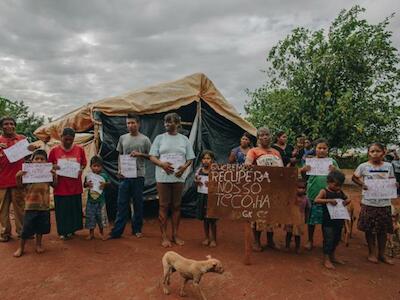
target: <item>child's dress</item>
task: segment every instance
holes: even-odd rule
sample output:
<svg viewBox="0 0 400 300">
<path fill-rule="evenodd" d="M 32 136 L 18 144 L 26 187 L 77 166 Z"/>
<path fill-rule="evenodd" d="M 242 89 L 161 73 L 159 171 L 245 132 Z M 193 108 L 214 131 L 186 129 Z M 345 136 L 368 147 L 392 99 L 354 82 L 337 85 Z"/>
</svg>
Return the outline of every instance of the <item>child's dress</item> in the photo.
<svg viewBox="0 0 400 300">
<path fill-rule="evenodd" d="M 85 222 L 85 227 L 88 229 L 94 229 L 97 223 L 100 228 L 106 227 L 108 222 L 106 210 L 105 205 L 105 195 L 104 190 L 100 195 L 98 192 L 88 189 L 87 194 L 88 192 L 87 200 Z M 101 173 L 100 176 L 103 177 L 104 181 L 107 182 L 109 181 L 109 177 L 105 173 Z M 88 175 L 85 179 L 86 183 L 88 180 Z"/>
<path fill-rule="evenodd" d="M 212 218 L 207 218 L 207 210 L 208 194 L 204 193 L 201 193 L 197 192 L 197 201 L 196 214 L 196 218 L 200 220 L 210 219 Z M 208 174 L 204 173 L 202 168 L 199 168 L 195 176 L 208 176 Z"/>
<path fill-rule="evenodd" d="M 302 195 L 304 196 L 297 196 L 296 203 L 299 209 L 300 218 L 302 223 L 301 224 L 297 224 L 291 225 L 293 224 L 286 224 L 284 228 L 286 232 L 292 232 L 295 236 L 299 236 L 303 234 L 304 229 L 304 225 L 307 221 L 307 213 L 310 209 L 310 204 L 309 200 L 306 195 Z"/>
</svg>

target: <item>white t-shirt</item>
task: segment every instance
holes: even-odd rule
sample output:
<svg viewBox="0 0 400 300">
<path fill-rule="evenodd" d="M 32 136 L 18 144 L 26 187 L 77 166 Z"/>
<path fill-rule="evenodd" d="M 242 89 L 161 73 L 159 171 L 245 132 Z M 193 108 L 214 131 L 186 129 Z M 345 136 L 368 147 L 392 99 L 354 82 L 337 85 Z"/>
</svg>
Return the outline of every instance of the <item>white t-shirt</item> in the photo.
<svg viewBox="0 0 400 300">
<path fill-rule="evenodd" d="M 369 179 L 386 179 L 394 177 L 393 166 L 387 162 L 383 162 L 383 165 L 379 166 L 375 166 L 368 162 L 360 164 L 357 168 L 354 173 L 358 177 L 364 178 L 362 180 Z M 391 205 L 391 199 L 364 199 L 364 195 L 362 198 L 361 203 L 365 205 L 377 207 L 385 207 Z"/>
</svg>

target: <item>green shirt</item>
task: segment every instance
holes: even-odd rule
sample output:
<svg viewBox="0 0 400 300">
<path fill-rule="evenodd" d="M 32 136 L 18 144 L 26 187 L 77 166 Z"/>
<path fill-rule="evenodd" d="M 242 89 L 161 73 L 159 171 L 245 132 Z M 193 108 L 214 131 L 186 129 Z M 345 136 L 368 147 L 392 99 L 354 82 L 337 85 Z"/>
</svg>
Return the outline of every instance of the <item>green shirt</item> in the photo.
<svg viewBox="0 0 400 300">
<path fill-rule="evenodd" d="M 310 175 L 307 182 L 307 197 L 313 202 L 321 190 L 327 187 L 327 176 L 323 175 Z M 333 159 L 332 158 L 332 162 L 334 166 L 338 169 L 339 169 L 337 162 Z"/>
</svg>

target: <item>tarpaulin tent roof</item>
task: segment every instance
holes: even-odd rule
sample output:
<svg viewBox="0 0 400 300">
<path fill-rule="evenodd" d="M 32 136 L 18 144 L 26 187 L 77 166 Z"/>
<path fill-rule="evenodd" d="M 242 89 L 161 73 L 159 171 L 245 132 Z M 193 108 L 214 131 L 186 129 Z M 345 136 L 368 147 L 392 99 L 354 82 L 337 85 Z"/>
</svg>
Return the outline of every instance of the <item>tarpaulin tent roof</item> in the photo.
<svg viewBox="0 0 400 300">
<path fill-rule="evenodd" d="M 150 114 L 171 111 L 194 102 L 204 101 L 216 112 L 245 130 L 255 135 L 256 129 L 249 123 L 239 116 L 235 109 L 222 95 L 207 76 L 201 73 L 196 73 L 178 80 L 160 84 L 135 91 L 126 93 L 120 96 L 109 97 L 92 103 L 89 103 L 67 114 L 48 124 L 39 127 L 34 133 L 40 140 L 45 140 L 49 137 L 58 139 L 63 128 L 68 127 L 72 127 L 78 132 L 85 132 L 94 126 L 93 112 L 100 112 L 108 116 L 124 116 L 128 113 Z"/>
</svg>

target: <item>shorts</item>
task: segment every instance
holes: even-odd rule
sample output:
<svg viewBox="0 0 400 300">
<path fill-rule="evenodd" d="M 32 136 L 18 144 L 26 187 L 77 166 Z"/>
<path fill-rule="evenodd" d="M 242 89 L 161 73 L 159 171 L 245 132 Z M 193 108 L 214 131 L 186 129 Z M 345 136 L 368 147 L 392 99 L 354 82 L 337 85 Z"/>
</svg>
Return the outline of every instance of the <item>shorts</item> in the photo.
<svg viewBox="0 0 400 300">
<path fill-rule="evenodd" d="M 50 233 L 51 226 L 50 221 L 50 212 L 48 211 L 30 210 L 26 210 L 23 222 L 23 227 L 21 235 L 21 239 L 26 239 L 30 238 L 33 234 L 46 234 Z"/>
</svg>

